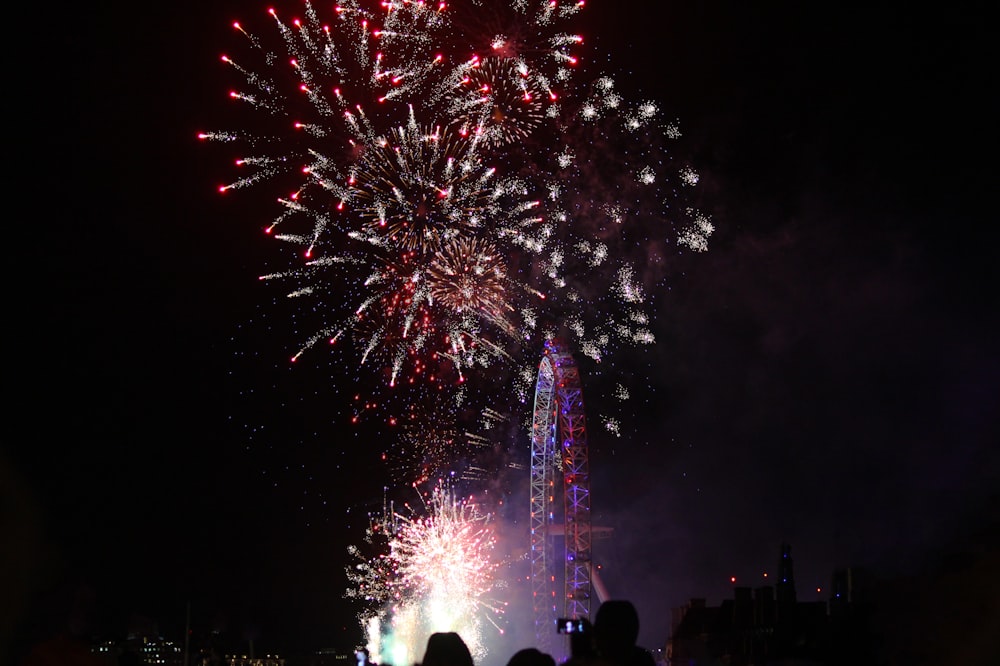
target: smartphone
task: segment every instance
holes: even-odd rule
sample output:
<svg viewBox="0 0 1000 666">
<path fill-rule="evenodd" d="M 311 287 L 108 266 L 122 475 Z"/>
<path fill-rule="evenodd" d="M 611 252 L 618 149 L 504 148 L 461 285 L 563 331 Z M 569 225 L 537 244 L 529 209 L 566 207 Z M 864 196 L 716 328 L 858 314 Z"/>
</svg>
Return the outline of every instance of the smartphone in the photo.
<svg viewBox="0 0 1000 666">
<path fill-rule="evenodd" d="M 556 620 L 557 628 L 557 633 L 562 634 L 577 634 L 584 633 L 586 629 L 585 619 L 578 619 L 561 618 Z"/>
</svg>

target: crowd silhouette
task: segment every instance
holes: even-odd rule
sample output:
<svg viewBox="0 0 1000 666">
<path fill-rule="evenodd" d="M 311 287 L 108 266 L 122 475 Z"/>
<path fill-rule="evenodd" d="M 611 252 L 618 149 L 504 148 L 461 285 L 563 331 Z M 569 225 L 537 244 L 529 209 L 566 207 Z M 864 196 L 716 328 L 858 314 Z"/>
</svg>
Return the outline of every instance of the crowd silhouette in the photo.
<svg viewBox="0 0 1000 666">
<path fill-rule="evenodd" d="M 559 666 L 655 666 L 655 659 L 649 651 L 637 644 L 640 626 L 638 614 L 633 604 L 626 600 L 608 600 L 601 604 L 596 614 L 593 626 L 588 620 L 583 621 L 584 631 L 570 634 L 570 657 Z M 414 666 L 476 666 L 469 648 L 459 634 L 454 632 L 437 632 L 429 637 L 423 659 Z M 506 666 L 558 666 L 553 656 L 534 647 L 519 649 L 508 661 Z"/>
</svg>

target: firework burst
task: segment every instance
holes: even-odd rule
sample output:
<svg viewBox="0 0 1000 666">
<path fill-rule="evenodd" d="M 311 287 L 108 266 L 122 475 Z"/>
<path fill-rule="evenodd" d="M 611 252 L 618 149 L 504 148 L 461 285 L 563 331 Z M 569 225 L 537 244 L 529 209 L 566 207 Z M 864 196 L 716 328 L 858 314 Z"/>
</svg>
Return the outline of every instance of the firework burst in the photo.
<svg viewBox="0 0 1000 666">
<path fill-rule="evenodd" d="M 526 139 L 544 122 L 546 108 L 544 101 L 547 95 L 540 87 L 538 81 L 531 77 L 526 64 L 521 60 L 489 57 L 475 63 L 462 77 L 460 90 L 450 98 L 446 112 L 457 119 L 464 131 L 475 132 L 495 150 Z"/>
<path fill-rule="evenodd" d="M 651 286 L 622 241 L 623 220 L 637 219 L 651 205 L 657 220 L 667 204 L 663 188 L 691 183 L 696 175 L 664 174 L 663 146 L 643 138 L 663 125 L 655 104 L 628 104 L 607 77 L 585 86 L 573 85 L 579 36 L 566 29 L 582 2 L 473 2 L 455 7 L 403 1 L 383 3 L 374 11 L 355 0 L 338 5 L 326 25 L 309 2 L 304 2 L 304 19 L 283 20 L 270 10 L 287 56 L 279 57 L 238 24 L 264 72 L 223 59 L 242 75 L 247 90 L 230 94 L 273 121 L 264 132 L 208 132 L 202 138 L 259 146 L 264 152 L 237 160 L 252 172 L 221 189 L 247 188 L 271 179 L 296 180 L 267 232 L 300 248 L 303 263 L 262 277 L 292 283 L 290 293 L 323 319 L 292 358 L 323 341 L 351 349 L 361 365 L 384 370 L 389 386 L 422 384 L 461 387 L 471 370 L 518 361 L 521 348 L 557 334 L 568 335 L 588 356 L 602 360 L 614 344 L 652 342 L 645 297 Z M 695 210 L 677 239 L 693 249 L 703 249 L 712 223 Z M 527 142 L 548 117 L 555 140 Z M 573 110 L 564 109 L 558 88 L 573 102 Z M 467 394 L 458 387 L 456 401 Z"/>
<path fill-rule="evenodd" d="M 522 76 L 529 79 L 553 101 L 557 98 L 556 87 L 565 87 L 569 85 L 578 62 L 574 49 L 584 41 L 581 36 L 572 31 L 574 20 L 582 9 L 584 3 L 577 0 L 544 0 L 532 3 L 524 0 L 473 0 L 455 6 L 450 18 L 453 28 L 446 37 L 449 51 L 461 54 L 466 53 L 474 54 L 468 62 L 473 63 L 478 59 L 493 58 L 517 63 Z"/>
<path fill-rule="evenodd" d="M 373 521 L 367 533 L 367 543 L 383 550 L 378 555 L 366 557 L 355 546 L 349 550 L 357 562 L 346 571 L 351 585 L 347 596 L 368 602 L 370 610 L 362 614 L 362 622 L 369 633 L 369 649 L 377 662 L 388 656 L 392 663 L 414 662 L 431 632 L 456 631 L 462 635 L 476 658 L 481 658 L 486 650 L 482 633 L 485 623 L 500 632 L 503 605 L 491 600 L 499 565 L 493 557 L 497 539 L 490 519 L 471 498 L 460 500 L 449 486 L 437 484 L 419 512 L 387 510 Z"/>
<path fill-rule="evenodd" d="M 395 128 L 389 136 L 371 138 L 346 175 L 329 161 L 317 159 L 308 169 L 319 189 L 325 191 L 331 204 L 322 211 L 294 199 L 282 200 L 289 212 L 312 218 L 309 234 L 275 233 L 276 238 L 301 246 L 307 261 L 299 268 L 266 275 L 262 279 L 294 281 L 296 288 L 290 295 L 323 300 L 328 292 L 332 300 L 323 308 L 328 323 L 306 342 L 296 356 L 324 339 L 335 342 L 350 333 L 363 365 L 375 359 L 391 368 L 390 385 L 395 385 L 404 373 L 408 381 L 423 377 L 464 379 L 464 372 L 477 365 L 485 367 L 509 355 L 505 348 L 519 335 L 528 334 L 528 321 L 516 315 L 542 293 L 505 273 L 497 244 L 504 248 L 532 247 L 540 221 L 535 211 L 539 203 L 526 198 L 528 188 L 518 179 L 500 177 L 478 157 L 476 142 L 445 130 L 421 128 L 412 112 L 406 125 Z M 462 302 L 454 287 L 481 292 L 482 299 Z M 344 293 L 356 295 L 353 301 L 344 299 Z"/>
<path fill-rule="evenodd" d="M 512 334 L 515 327 L 508 321 L 508 314 L 514 310 L 508 295 L 511 284 L 503 257 L 491 243 L 473 238 L 458 238 L 443 246 L 432 261 L 428 271 L 431 295 L 444 307 L 450 309 L 457 315 L 464 313 L 474 313 Z"/>
<path fill-rule="evenodd" d="M 435 128 L 420 128 L 413 121 L 406 126 L 394 128 L 387 137 L 378 137 L 366 147 L 360 160 L 352 167 L 349 175 L 347 197 L 337 205 L 348 205 L 365 223 L 369 231 L 380 238 L 386 246 L 427 255 L 436 252 L 446 240 L 473 233 L 495 211 L 491 182 L 495 170 L 484 167 L 477 155 L 473 142 L 457 133 Z M 340 192 L 340 187 L 328 186 L 333 192 Z M 321 174 L 317 174 L 325 185 L 328 181 Z"/>
</svg>

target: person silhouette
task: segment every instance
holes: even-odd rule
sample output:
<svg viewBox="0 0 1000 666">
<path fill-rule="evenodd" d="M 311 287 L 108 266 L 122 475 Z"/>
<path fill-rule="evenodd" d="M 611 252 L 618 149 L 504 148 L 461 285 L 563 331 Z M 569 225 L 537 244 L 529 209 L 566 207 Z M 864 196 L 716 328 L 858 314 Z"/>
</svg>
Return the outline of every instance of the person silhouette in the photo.
<svg viewBox="0 0 1000 666">
<path fill-rule="evenodd" d="M 626 600 L 609 600 L 602 603 L 597 612 L 594 622 L 594 646 L 599 660 L 618 666 L 655 666 L 655 660 L 649 651 L 637 645 L 640 624 L 638 614 L 633 604 Z"/>
<path fill-rule="evenodd" d="M 474 662 L 468 646 L 456 632 L 435 632 L 429 637 L 423 659 L 419 666 L 474 666 Z"/>
</svg>

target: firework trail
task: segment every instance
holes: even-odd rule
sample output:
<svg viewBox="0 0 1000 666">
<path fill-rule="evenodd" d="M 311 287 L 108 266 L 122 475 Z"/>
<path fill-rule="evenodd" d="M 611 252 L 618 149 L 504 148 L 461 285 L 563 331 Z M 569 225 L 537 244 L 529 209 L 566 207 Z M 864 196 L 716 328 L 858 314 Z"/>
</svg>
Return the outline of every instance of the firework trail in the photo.
<svg viewBox="0 0 1000 666">
<path fill-rule="evenodd" d="M 448 485 L 438 483 L 420 511 L 385 509 L 381 516 L 374 517 L 367 534 L 366 542 L 381 553 L 366 557 L 357 546 L 348 550 L 357 562 L 347 570 L 349 582 L 348 596 L 365 602 L 370 607 L 361 617 L 368 634 L 369 648 L 376 662 L 386 658 L 392 663 L 411 663 L 417 659 L 430 633 L 442 631 L 458 631 L 478 660 L 485 654 L 484 623 L 501 632 L 503 606 L 491 599 L 499 565 L 494 559 L 495 533 L 489 518 L 471 498 L 459 499 Z"/>
<path fill-rule="evenodd" d="M 445 477 L 465 482 L 482 480 L 486 473 L 475 462 L 491 452 L 495 445 L 491 439 L 458 425 L 464 421 L 450 401 L 433 396 L 426 401 L 414 403 L 408 406 L 405 415 L 396 420 L 398 435 L 389 441 L 388 449 L 383 455 L 388 465 L 393 481 L 403 486 L 410 485 L 418 487 Z M 481 418 L 487 428 L 491 425 L 488 413 Z"/>
</svg>

